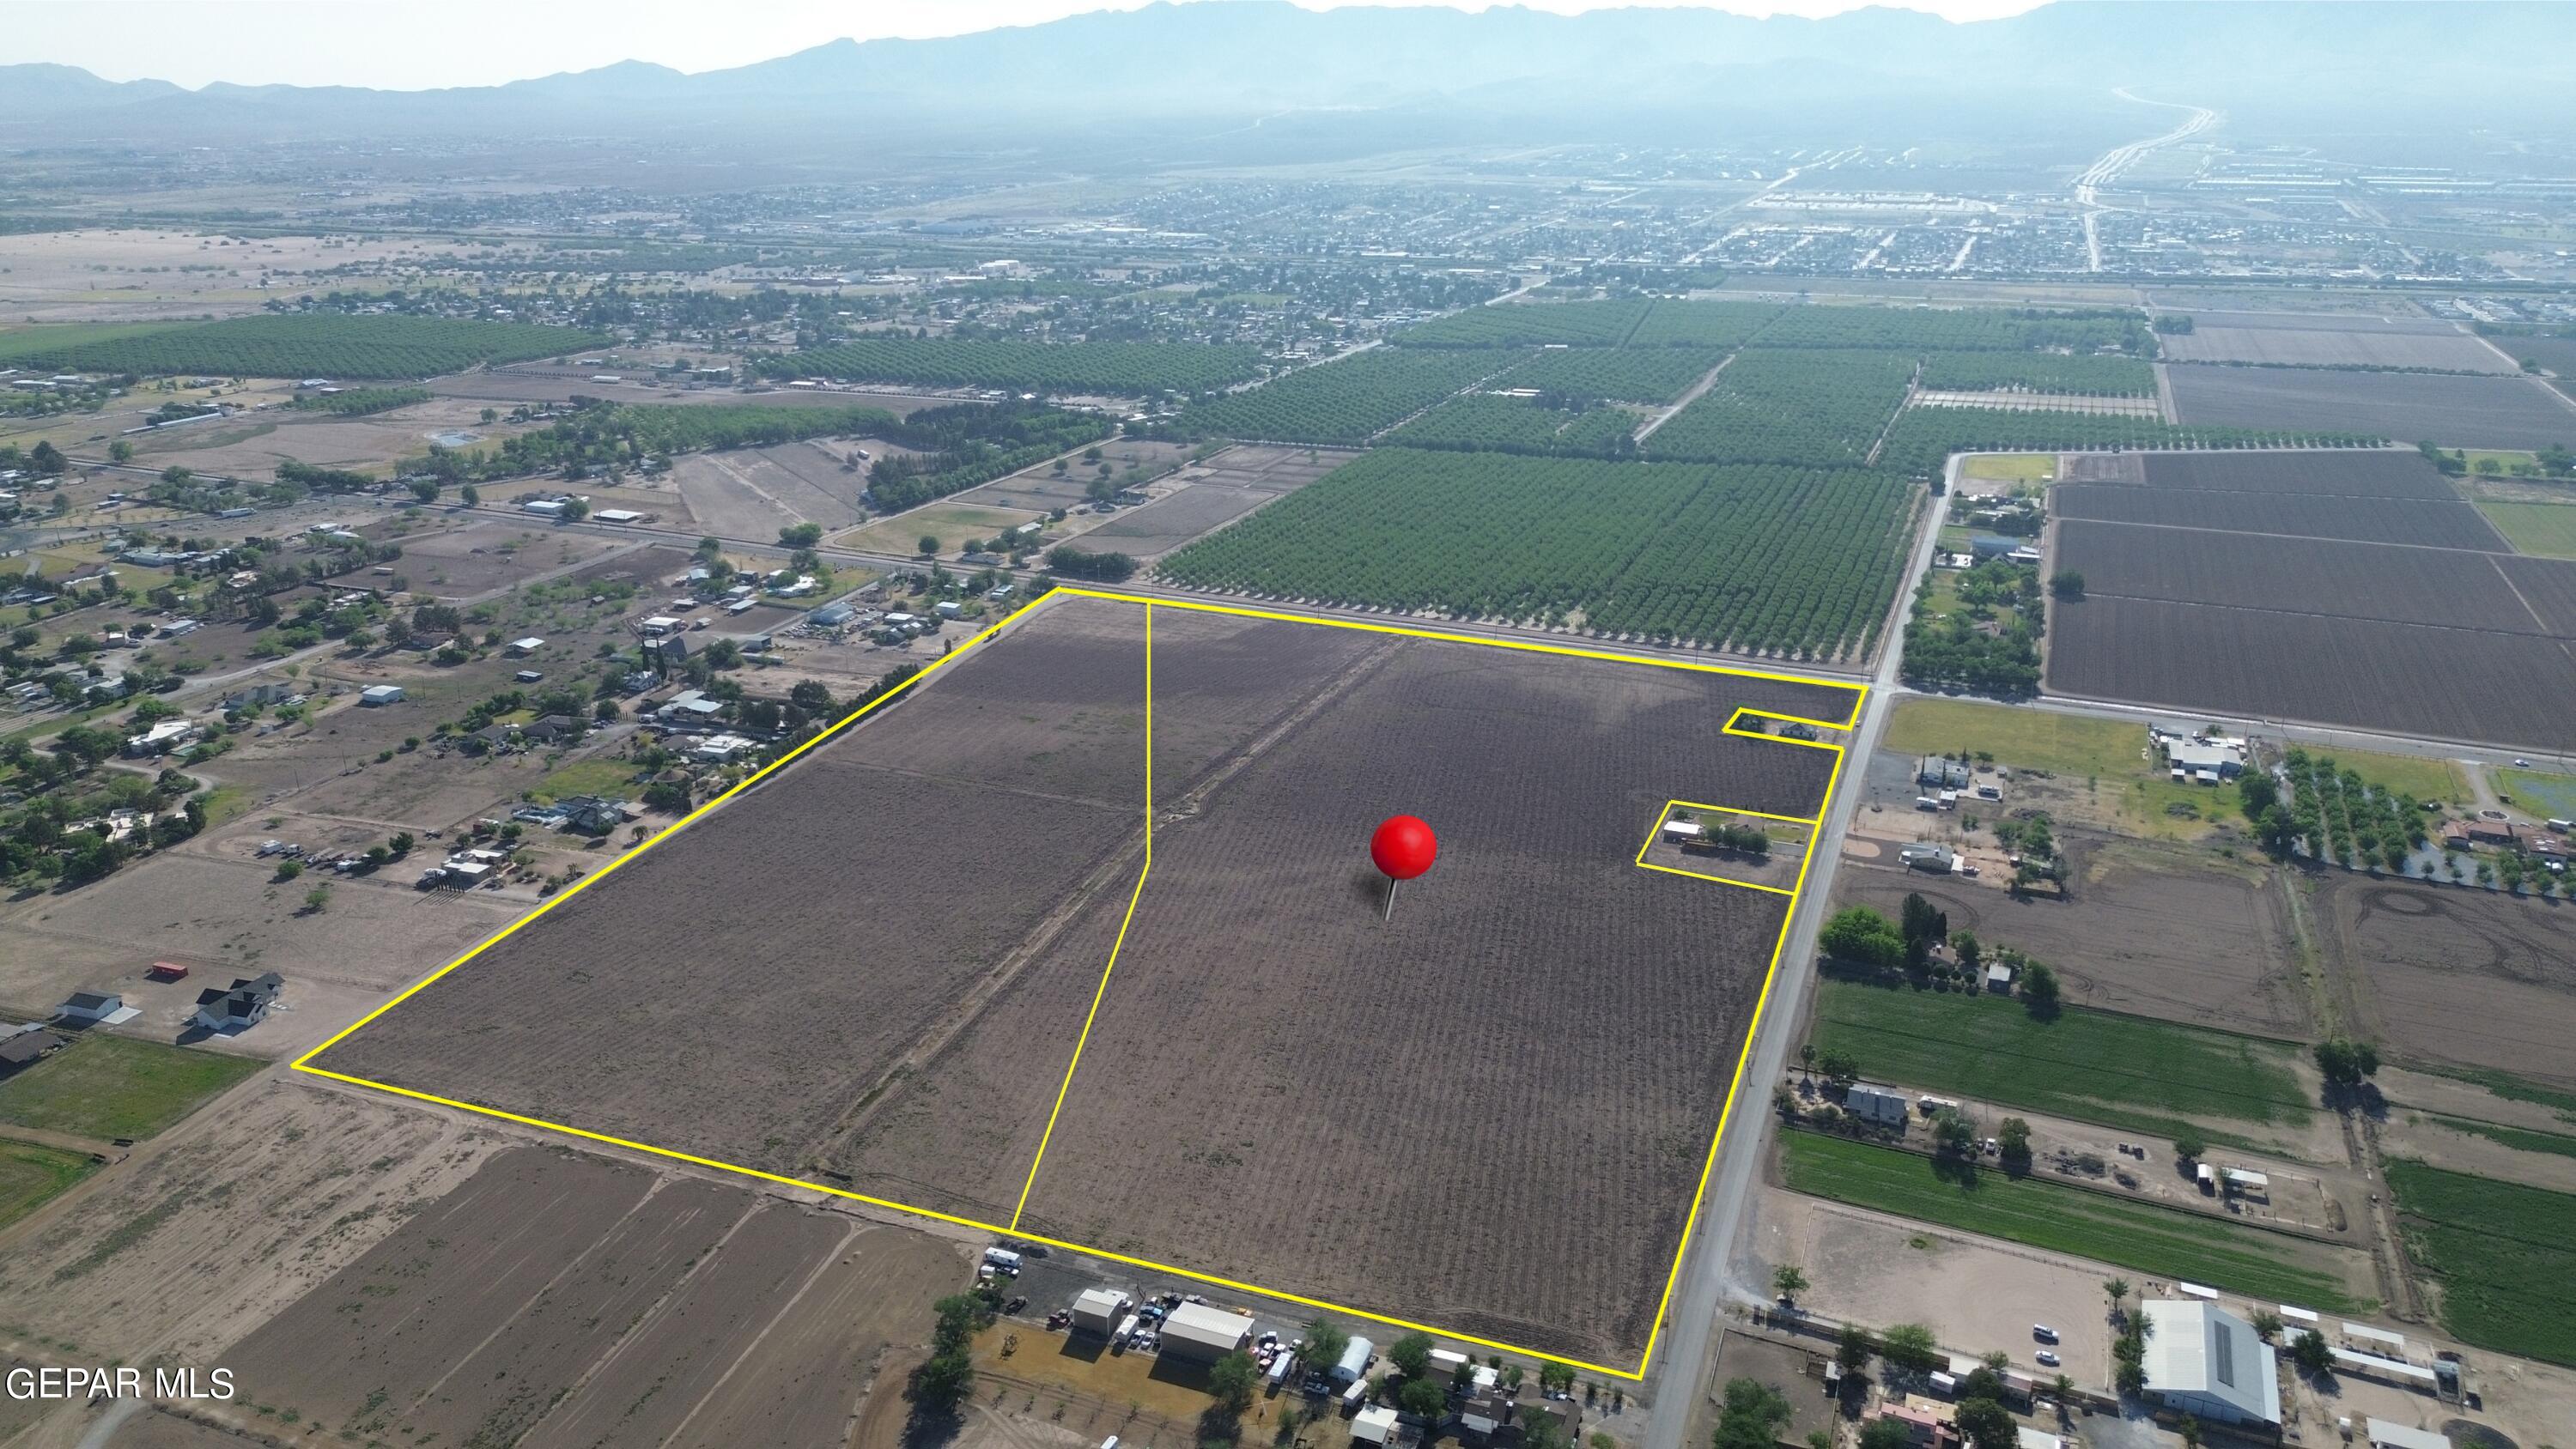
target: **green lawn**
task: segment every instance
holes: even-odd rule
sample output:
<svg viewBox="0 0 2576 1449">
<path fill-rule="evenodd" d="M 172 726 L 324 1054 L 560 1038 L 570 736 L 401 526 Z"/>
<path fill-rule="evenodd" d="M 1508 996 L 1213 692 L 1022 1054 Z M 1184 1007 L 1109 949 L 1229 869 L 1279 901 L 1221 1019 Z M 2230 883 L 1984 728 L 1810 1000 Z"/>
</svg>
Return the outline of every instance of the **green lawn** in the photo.
<svg viewBox="0 0 2576 1449">
<path fill-rule="evenodd" d="M 2442 1282 L 2441 1320 L 2448 1332 L 2471 1344 L 2566 1364 L 2576 1364 L 2576 1302 L 2566 1291 L 2576 1274 L 2576 1196 L 2449 1171 L 2394 1158 L 2386 1164 L 2387 1179 L 2396 1197 L 2411 1254 Z"/>
<path fill-rule="evenodd" d="M 1795 1191 L 2092 1259 L 2168 1279 L 2189 1279 L 2243 1295 L 2338 1313 L 2367 1311 L 2376 1305 L 2351 1297 L 2344 1277 L 2326 1266 L 2339 1252 L 2259 1229 L 2033 1178 L 2012 1178 L 1998 1170 L 1971 1168 L 1947 1176 L 1921 1155 L 1807 1131 L 1789 1131 L 1781 1139 L 1785 1183 Z"/>
<path fill-rule="evenodd" d="M 148 1137 L 173 1125 L 206 1100 L 261 1070 L 265 1063 L 251 1059 L 92 1032 L 0 1084 L 0 1123 L 62 1132 L 103 1140 Z"/>
<path fill-rule="evenodd" d="M 984 539 L 1046 516 L 1030 511 L 960 503 L 934 503 L 836 536 L 831 540 L 836 547 L 909 555 L 916 553 L 918 540 L 925 535 L 938 537 L 941 557 L 955 558 L 969 539 Z"/>
<path fill-rule="evenodd" d="M 1961 750 L 1988 753 L 2000 764 L 2109 783 L 2117 780 L 2139 797 L 2141 823 L 2152 825 L 2170 799 L 2194 802 L 2203 815 L 2225 815 L 2234 804 L 2230 793 L 2199 786 L 2176 786 L 2143 755 L 2148 742 L 2142 723 L 2094 718 L 2057 711 L 1946 698 L 1907 697 L 1892 710 L 1881 748 L 1903 754 L 1954 754 Z M 2467 781 L 2455 763 L 2445 760 L 2339 749 L 2327 753 L 2371 782 L 2427 800 L 2464 802 L 2469 796 Z M 2175 724 L 2198 724 L 2187 712 L 2172 715 Z"/>
<path fill-rule="evenodd" d="M 85 1177 L 95 1166 L 87 1154 L 0 1138 L 0 1229 L 4 1229 Z"/>
<path fill-rule="evenodd" d="M 2058 459 L 2055 453 L 2022 453 L 2013 454 L 1973 455 L 1962 463 L 1963 477 L 1983 480 L 2024 482 L 2054 481 Z"/>
<path fill-rule="evenodd" d="M 2515 803 L 2546 818 L 2576 818 L 2576 776 L 2545 772 L 2506 768 L 2495 772 L 2497 786 Z"/>
<path fill-rule="evenodd" d="M 576 795 L 596 795 L 613 799 L 634 795 L 637 789 L 632 782 L 638 770 L 630 761 L 612 758 L 574 762 L 552 771 L 536 786 L 533 793 L 553 799 Z"/>
<path fill-rule="evenodd" d="M 2563 559 L 2576 558 L 2576 505 L 2481 500 L 2476 505 L 2520 553 Z"/>
<path fill-rule="evenodd" d="M 2291 1066 L 2299 1053 L 2291 1045 L 2141 1018 L 2071 1008 L 2043 1023 L 2013 999 L 1979 993 L 1937 991 L 1827 979 L 1819 984 L 1813 1034 L 1818 1049 L 1848 1051 L 1864 1077 L 1942 1093 L 1952 1093 L 2170 1138 L 2190 1118 L 2203 1122 L 2303 1126 L 2315 1108 Z"/>
</svg>

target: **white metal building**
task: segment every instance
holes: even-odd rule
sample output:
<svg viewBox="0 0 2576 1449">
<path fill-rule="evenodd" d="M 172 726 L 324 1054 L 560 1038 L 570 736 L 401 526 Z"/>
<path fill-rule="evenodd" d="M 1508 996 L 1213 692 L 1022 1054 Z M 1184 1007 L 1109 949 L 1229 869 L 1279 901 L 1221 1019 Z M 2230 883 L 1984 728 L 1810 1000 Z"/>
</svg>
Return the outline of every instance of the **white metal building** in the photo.
<svg viewBox="0 0 2576 1449">
<path fill-rule="evenodd" d="M 1107 1337 L 1133 1304 L 1128 1294 L 1113 1289 L 1095 1288 L 1080 1293 L 1073 1305 L 1071 1326 L 1074 1332 Z"/>
<path fill-rule="evenodd" d="M 2170 1407 L 2221 1422 L 2278 1426 L 2282 1422 L 2276 1351 L 2244 1320 L 2206 1300 L 2149 1300 L 2142 1305 L 2149 1327 L 2145 1364 L 2147 1390 Z"/>
<path fill-rule="evenodd" d="M 1159 1328 L 1161 1355 L 1188 1361 L 1211 1362 L 1241 1349 L 1251 1336 L 1253 1319 L 1202 1304 L 1184 1303 L 1172 1310 Z"/>
</svg>

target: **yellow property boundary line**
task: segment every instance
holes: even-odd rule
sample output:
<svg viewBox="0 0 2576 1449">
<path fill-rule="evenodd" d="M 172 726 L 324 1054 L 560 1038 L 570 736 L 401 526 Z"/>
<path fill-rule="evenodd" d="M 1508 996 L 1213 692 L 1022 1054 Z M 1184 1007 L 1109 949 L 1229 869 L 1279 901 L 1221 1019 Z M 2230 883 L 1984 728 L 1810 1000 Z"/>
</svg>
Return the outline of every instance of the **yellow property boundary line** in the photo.
<svg viewBox="0 0 2576 1449">
<path fill-rule="evenodd" d="M 1143 606 L 1147 612 L 1147 861 L 1128 906 L 1131 921 L 1151 862 L 1151 617 L 1153 608 L 1188 610 L 1782 682 L 1851 692 L 1852 710 L 1838 723 L 1739 707 L 1721 732 L 1832 752 L 1835 757 L 1817 819 L 1830 808 L 1844 763 L 1845 745 L 1772 734 L 1745 721 L 1764 719 L 1840 731 L 1857 724 L 1868 687 L 1774 672 L 1282 612 L 1065 586 L 1040 595 L 890 690 L 549 900 L 296 1058 L 291 1070 L 428 1104 L 464 1111 L 622 1149 L 713 1169 L 1193 1280 L 1259 1297 L 1342 1314 L 1629 1381 L 1642 1381 L 1660 1335 L 1761 1023 L 1812 855 L 1813 837 L 1782 920 L 1714 1135 L 1710 1142 L 1642 1356 L 1634 1368 L 1622 1369 L 1372 1311 L 939 1211 L 313 1066 L 314 1059 L 424 989 L 825 742 L 838 738 L 845 730 L 1055 597 L 1091 598 Z M 1118 953 L 1114 946 L 1085 1023 L 1095 1018 Z M 1055 1104 L 1059 1114 L 1082 1049 L 1079 1040 Z M 1038 1166 L 1034 1161 L 1020 1201 L 1023 1209 Z"/>
<path fill-rule="evenodd" d="M 1656 818 L 1635 859 L 1638 868 L 1780 895 L 1796 896 L 1795 888 L 1759 884 L 1723 876 L 1650 863 L 1645 858 L 1675 808 L 1682 807 L 1715 813 L 1781 821 L 1810 827 L 1798 873 L 1802 878 L 1820 832 L 1820 818 L 1787 816 L 1695 801 L 1676 799 L 1667 802 Z"/>
</svg>

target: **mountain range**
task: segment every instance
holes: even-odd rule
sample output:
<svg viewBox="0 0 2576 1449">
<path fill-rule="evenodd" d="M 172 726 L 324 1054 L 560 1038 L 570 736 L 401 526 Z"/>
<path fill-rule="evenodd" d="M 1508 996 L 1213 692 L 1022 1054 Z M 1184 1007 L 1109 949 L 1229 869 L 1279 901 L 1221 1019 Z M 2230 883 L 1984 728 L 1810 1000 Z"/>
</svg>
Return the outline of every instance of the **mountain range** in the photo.
<svg viewBox="0 0 2576 1449">
<path fill-rule="evenodd" d="M 2544 131 L 2576 106 L 2576 5 L 2426 1 L 2328 5 L 2284 0 L 2065 0 L 2007 19 L 1958 24 L 1918 12 L 1874 7 L 1816 20 L 1691 8 L 1611 9 L 1569 17 L 1506 6 L 1471 13 L 1436 7 L 1300 8 L 1283 0 L 1199 0 L 930 40 L 839 40 L 753 65 L 692 75 L 637 61 L 495 86 L 400 92 L 334 87 L 208 85 L 192 92 L 154 79 L 117 83 L 59 64 L 0 66 L 0 135 L 14 143 L 286 140 L 315 134 L 642 137 L 739 125 L 764 135 L 854 124 L 876 137 L 945 135 L 962 144 L 1030 131 L 1140 136 L 1171 120 L 1298 118 L 1288 130 L 1312 136 L 1374 117 L 1413 137 L 1701 140 L 1703 123 L 1732 138 L 1939 141 L 1945 128 L 1990 137 L 1999 125 L 2047 134 L 2135 132 L 2143 114 L 2113 88 L 2309 129 L 2397 133 L 2422 126 L 2469 130 L 2500 77 L 2510 75 L 2517 132 Z"/>
</svg>

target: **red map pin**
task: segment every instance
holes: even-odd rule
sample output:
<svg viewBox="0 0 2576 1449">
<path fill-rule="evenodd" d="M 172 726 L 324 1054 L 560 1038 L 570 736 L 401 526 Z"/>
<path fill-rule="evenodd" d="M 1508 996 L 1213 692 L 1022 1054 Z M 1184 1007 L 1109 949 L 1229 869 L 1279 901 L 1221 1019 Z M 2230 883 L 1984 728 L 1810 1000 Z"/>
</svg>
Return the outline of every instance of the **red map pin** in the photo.
<svg viewBox="0 0 2576 1449">
<path fill-rule="evenodd" d="M 1397 885 L 1403 881 L 1419 877 L 1431 868 L 1437 856 L 1437 838 L 1431 827 L 1421 819 L 1410 815 L 1395 815 L 1380 823 L 1370 839 L 1370 855 L 1377 868 L 1390 879 L 1384 917 L 1390 920 Z"/>
</svg>

